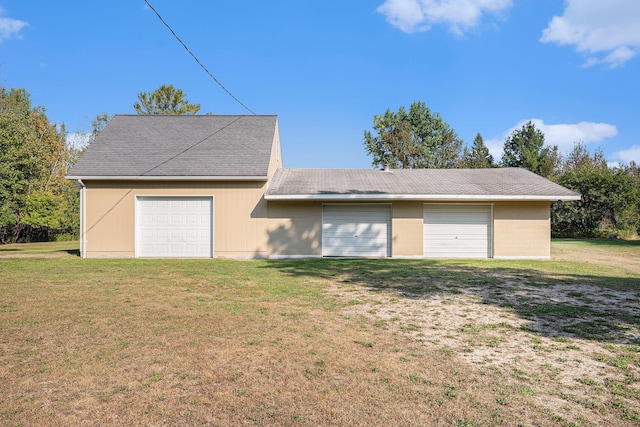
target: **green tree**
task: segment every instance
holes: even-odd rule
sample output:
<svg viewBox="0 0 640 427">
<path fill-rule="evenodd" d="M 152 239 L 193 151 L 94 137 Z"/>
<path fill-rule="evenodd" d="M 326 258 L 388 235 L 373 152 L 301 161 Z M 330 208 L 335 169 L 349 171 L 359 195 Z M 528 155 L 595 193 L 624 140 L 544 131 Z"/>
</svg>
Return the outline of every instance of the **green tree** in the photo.
<svg viewBox="0 0 640 427">
<path fill-rule="evenodd" d="M 573 150 L 565 157 L 561 173 L 556 179 L 558 183 L 581 194 L 582 200 L 571 202 L 557 202 L 552 205 L 552 235 L 560 237 L 593 237 L 614 231 L 632 234 L 637 233 L 640 226 L 640 181 L 637 174 L 637 168 L 633 162 L 629 166 L 609 167 L 600 148 L 591 154 L 582 142 L 574 142 Z"/>
<path fill-rule="evenodd" d="M 364 131 L 364 143 L 366 152 L 373 157 L 372 166 L 379 167 L 387 164 L 392 168 L 449 168 L 456 167 L 460 157 L 462 142 L 452 128 L 436 113 L 430 111 L 423 102 L 413 102 L 408 113 L 404 107 L 400 107 L 397 113 L 388 109 L 383 115 L 374 115 L 374 127 L 375 135 L 368 131 Z"/>
<path fill-rule="evenodd" d="M 43 107 L 31 107 L 30 95 L 23 89 L 7 89 L 0 86 L 0 241 L 30 240 L 35 236 L 49 236 L 50 232 L 59 230 L 65 226 L 64 212 L 66 207 L 64 193 L 69 184 L 65 179 L 68 152 L 65 148 L 66 131 L 49 122 Z"/>
<path fill-rule="evenodd" d="M 547 177 L 552 176 L 559 162 L 559 156 L 557 147 L 547 147 L 544 145 L 545 139 L 543 132 L 536 128 L 533 122 L 529 121 L 519 129 L 514 130 L 510 136 L 505 140 L 501 164 L 506 167 L 518 167 L 527 169 L 539 175 Z"/>
<path fill-rule="evenodd" d="M 581 200 L 572 202 L 556 202 L 552 208 L 552 231 L 555 236 L 564 237 L 595 237 L 609 229 L 615 227 L 626 229 L 638 225 L 633 223 L 634 211 L 637 212 L 638 194 L 638 189 L 633 177 L 622 168 L 595 167 L 589 164 L 566 172 L 558 178 L 558 183 L 581 194 Z"/>
<path fill-rule="evenodd" d="M 186 98 L 186 96 L 181 89 L 174 88 L 174 85 L 162 85 L 153 92 L 142 92 L 138 93 L 138 100 L 133 106 L 138 114 L 197 114 L 200 109 L 200 104 L 191 104 Z"/>
<path fill-rule="evenodd" d="M 101 114 L 97 114 L 95 118 L 91 121 L 92 129 L 91 134 L 90 134 L 88 146 L 93 141 L 99 132 L 103 130 L 111 119 L 111 116 L 105 112 Z"/>
<path fill-rule="evenodd" d="M 560 153 L 557 146 L 550 146 L 548 152 L 546 157 L 545 157 L 539 170 L 539 175 L 551 180 L 558 176 L 562 171 L 563 165 L 563 157 Z"/>
<path fill-rule="evenodd" d="M 460 168 L 490 168 L 494 167 L 494 160 L 488 149 L 484 143 L 482 135 L 478 133 L 475 138 L 471 149 L 465 146 L 459 165 Z"/>
<path fill-rule="evenodd" d="M 569 171 L 588 166 L 602 168 L 607 167 L 607 163 L 603 153 L 602 153 L 601 149 L 597 149 L 592 156 L 582 141 L 575 141 L 573 148 L 566 157 L 564 161 L 563 168 L 564 171 Z"/>
</svg>

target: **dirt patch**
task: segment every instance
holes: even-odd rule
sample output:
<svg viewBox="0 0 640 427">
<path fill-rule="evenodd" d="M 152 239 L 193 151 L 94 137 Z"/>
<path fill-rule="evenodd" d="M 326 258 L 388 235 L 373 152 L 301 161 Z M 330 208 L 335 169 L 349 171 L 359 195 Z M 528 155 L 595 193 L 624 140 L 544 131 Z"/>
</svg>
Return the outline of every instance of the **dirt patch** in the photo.
<svg viewBox="0 0 640 427">
<path fill-rule="evenodd" d="M 45 259 L 58 258 L 72 256 L 71 254 L 67 253 L 53 253 L 35 254 L 15 253 L 10 254 L 0 254 L 0 258 L 41 258 Z"/>
<path fill-rule="evenodd" d="M 532 284 L 525 278 L 495 276 L 490 285 L 447 288 L 445 283 L 437 291 L 409 297 L 393 290 L 372 292 L 370 288 L 352 283 L 338 283 L 331 292 L 345 302 L 345 315 L 370 323 L 381 330 L 410 337 L 427 348 L 456 356 L 473 367 L 499 374 L 518 383 L 520 392 L 530 394 L 539 405 L 565 418 L 582 421 L 581 425 L 620 425 L 620 420 L 606 411 L 611 404 L 626 405 L 633 414 L 639 411 L 640 388 L 636 380 L 640 375 L 637 353 L 640 349 L 640 294 L 636 291 L 617 291 L 587 284 Z M 594 408 L 601 412 L 595 418 Z"/>
</svg>

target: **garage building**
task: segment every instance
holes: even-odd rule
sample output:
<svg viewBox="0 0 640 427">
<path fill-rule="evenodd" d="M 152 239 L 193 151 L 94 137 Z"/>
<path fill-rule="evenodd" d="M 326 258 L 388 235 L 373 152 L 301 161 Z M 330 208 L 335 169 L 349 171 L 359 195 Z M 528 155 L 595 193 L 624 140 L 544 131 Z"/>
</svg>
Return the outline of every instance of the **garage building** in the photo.
<svg viewBox="0 0 640 427">
<path fill-rule="evenodd" d="M 516 168 L 388 170 L 356 169 L 283 169 L 277 116 L 163 115 L 116 115 L 96 138 L 70 172 L 68 178 L 77 181 L 81 192 L 81 256 L 86 257 L 198 258 L 226 257 L 245 258 L 346 257 L 452 258 L 550 258 L 550 203 L 557 200 L 578 200 L 580 195 L 526 170 Z"/>
</svg>

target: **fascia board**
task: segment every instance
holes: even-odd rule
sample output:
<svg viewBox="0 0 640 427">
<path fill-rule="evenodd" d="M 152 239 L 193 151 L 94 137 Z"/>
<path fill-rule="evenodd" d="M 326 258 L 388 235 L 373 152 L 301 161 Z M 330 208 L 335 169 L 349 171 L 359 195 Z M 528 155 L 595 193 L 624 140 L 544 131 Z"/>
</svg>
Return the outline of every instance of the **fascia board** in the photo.
<svg viewBox="0 0 640 427">
<path fill-rule="evenodd" d="M 423 195 L 417 194 L 307 194 L 285 195 L 272 195 L 266 194 L 264 199 L 268 200 L 295 201 L 293 200 L 323 201 L 348 200 L 359 200 L 363 201 L 380 200 L 405 200 L 428 201 L 564 201 L 581 200 L 581 195 L 437 195 L 427 194 Z"/>
<path fill-rule="evenodd" d="M 66 177 L 66 179 L 75 180 L 81 179 L 87 181 L 93 180 L 106 181 L 268 181 L 268 176 L 75 176 L 71 175 Z"/>
</svg>

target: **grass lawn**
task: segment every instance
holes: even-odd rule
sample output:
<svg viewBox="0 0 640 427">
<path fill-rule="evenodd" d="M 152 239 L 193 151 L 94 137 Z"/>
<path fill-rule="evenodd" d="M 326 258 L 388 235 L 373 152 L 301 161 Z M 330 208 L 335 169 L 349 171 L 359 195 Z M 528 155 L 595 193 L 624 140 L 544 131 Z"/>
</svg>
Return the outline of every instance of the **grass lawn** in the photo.
<svg viewBox="0 0 640 427">
<path fill-rule="evenodd" d="M 640 425 L 640 242 L 556 240 L 551 261 L 357 260 L 238 261 L 230 260 L 84 260 L 77 258 L 77 242 L 0 246 L 0 425 L 435 425 L 450 426 L 523 425 L 565 426 Z"/>
</svg>

